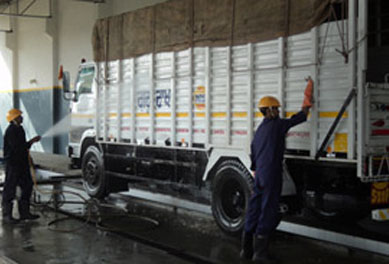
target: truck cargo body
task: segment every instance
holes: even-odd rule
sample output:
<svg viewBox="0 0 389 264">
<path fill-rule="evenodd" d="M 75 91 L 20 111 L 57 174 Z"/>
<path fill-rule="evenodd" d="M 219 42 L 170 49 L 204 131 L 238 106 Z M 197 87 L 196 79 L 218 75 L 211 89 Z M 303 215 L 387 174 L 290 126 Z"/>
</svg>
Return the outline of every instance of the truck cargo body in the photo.
<svg viewBox="0 0 389 264">
<path fill-rule="evenodd" d="M 291 129 L 286 138 L 283 196 L 294 200 L 288 207 L 298 210 L 305 206 L 321 216 L 362 215 L 373 208 L 370 202 L 370 183 L 387 181 L 389 173 L 388 147 L 389 143 L 388 123 L 389 84 L 382 79 L 381 83 L 369 83 L 365 76 L 367 68 L 367 1 L 359 1 L 359 17 L 355 17 L 356 1 L 350 1 L 349 16 L 353 18 L 327 22 L 313 28 L 307 32 L 265 41 L 235 45 L 190 47 L 182 50 L 154 52 L 129 58 L 81 64 L 72 109 L 72 126 L 70 156 L 80 164 L 83 170 L 84 185 L 89 195 L 102 197 L 111 192 L 126 190 L 130 187 L 144 188 L 211 205 L 217 223 L 226 232 L 238 232 L 243 226 L 244 213 L 251 191 L 253 180 L 250 170 L 250 144 L 256 129 L 264 118 L 257 108 L 258 99 L 266 95 L 276 96 L 281 102 L 280 116 L 288 118 L 300 110 L 306 83 L 305 78 L 309 76 L 314 80 L 314 105 L 306 122 Z M 384 195 L 378 204 L 388 205 L 388 198 Z M 350 30 L 340 30 L 340 25 Z M 347 39 L 348 49 L 343 49 Z M 332 125 L 335 131 L 329 134 Z M 329 141 L 323 144 L 327 136 Z"/>
</svg>

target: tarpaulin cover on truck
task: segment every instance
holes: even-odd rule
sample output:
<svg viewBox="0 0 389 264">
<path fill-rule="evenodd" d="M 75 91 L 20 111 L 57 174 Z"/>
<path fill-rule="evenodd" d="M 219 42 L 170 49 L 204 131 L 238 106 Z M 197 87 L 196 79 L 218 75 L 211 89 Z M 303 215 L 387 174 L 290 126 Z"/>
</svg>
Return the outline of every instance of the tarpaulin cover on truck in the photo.
<svg viewBox="0 0 389 264">
<path fill-rule="evenodd" d="M 304 32 L 321 23 L 329 16 L 330 4 L 334 0 L 223 0 L 172 0 L 149 7 L 98 20 L 95 24 L 92 38 L 95 61 L 107 61 L 134 57 L 140 55 L 155 52 L 179 50 L 194 46 L 218 46 L 235 45 L 263 41 Z"/>
</svg>

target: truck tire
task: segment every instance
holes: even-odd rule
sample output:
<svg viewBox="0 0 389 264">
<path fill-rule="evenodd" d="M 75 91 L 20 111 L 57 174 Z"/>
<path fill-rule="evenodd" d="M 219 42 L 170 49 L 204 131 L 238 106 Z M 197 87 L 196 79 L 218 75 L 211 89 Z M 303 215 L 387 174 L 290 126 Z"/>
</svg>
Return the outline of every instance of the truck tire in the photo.
<svg viewBox="0 0 389 264">
<path fill-rule="evenodd" d="M 107 181 L 106 176 L 104 172 L 104 164 L 102 154 L 97 147 L 92 145 L 88 147 L 84 154 L 82 158 L 82 168 L 83 186 L 88 195 L 92 197 L 99 198 L 104 198 L 107 194 Z"/>
<path fill-rule="evenodd" d="M 370 212 L 369 197 L 358 197 L 349 193 L 339 191 L 337 192 L 320 188 L 314 189 L 309 190 L 304 190 L 305 208 L 305 212 L 308 216 L 312 216 L 325 221 L 340 222 L 346 222 L 348 223 L 357 221 L 362 218 L 367 216 Z M 362 193 L 356 191 L 353 193 Z"/>
<path fill-rule="evenodd" d="M 219 227 L 225 232 L 232 235 L 239 235 L 244 226 L 245 213 L 248 206 L 254 183 L 253 178 L 247 169 L 239 162 L 235 160 L 226 160 L 218 168 L 212 182 L 212 201 L 211 205 L 214 218 Z"/>
</svg>

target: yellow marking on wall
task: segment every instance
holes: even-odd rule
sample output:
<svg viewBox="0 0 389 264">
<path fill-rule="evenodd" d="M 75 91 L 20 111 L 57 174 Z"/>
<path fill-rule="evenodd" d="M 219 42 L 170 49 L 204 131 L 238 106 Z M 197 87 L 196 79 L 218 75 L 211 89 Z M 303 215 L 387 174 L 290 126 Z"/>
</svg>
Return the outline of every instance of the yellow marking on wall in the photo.
<svg viewBox="0 0 389 264">
<path fill-rule="evenodd" d="M 239 118 L 243 118 L 247 117 L 247 112 L 233 112 L 232 116 L 235 117 Z"/>
<path fill-rule="evenodd" d="M 389 182 L 376 182 L 374 183 L 373 184 L 373 185 L 375 189 L 380 191 L 384 190 L 388 188 L 389 190 Z"/>
<path fill-rule="evenodd" d="M 131 113 L 122 113 L 121 116 L 124 117 L 131 117 L 132 116 Z"/>
<path fill-rule="evenodd" d="M 320 112 L 319 115 L 322 118 L 335 118 L 338 112 Z M 211 117 L 216 118 L 223 118 L 227 117 L 227 112 L 215 112 L 211 113 Z M 247 118 L 247 112 L 233 112 L 231 116 L 238 118 Z M 72 114 L 72 117 L 85 118 L 89 118 L 94 117 L 94 115 L 76 114 Z M 171 117 L 171 113 L 164 112 L 154 114 L 157 117 Z M 186 112 L 180 112 L 176 113 L 176 117 L 181 118 L 185 118 L 190 115 Z M 203 112 L 194 112 L 195 117 L 205 117 L 207 113 Z M 135 117 L 148 117 L 151 115 L 148 113 L 137 113 Z M 289 118 L 298 112 L 286 112 L 285 117 Z M 255 118 L 263 118 L 263 114 L 260 112 L 255 112 Z M 121 116 L 124 117 L 131 117 L 131 113 L 122 113 Z M 118 115 L 115 113 L 110 113 L 108 117 L 115 117 Z M 344 113 L 342 118 L 347 118 L 349 114 Z"/>
<path fill-rule="evenodd" d="M 122 112 L 121 117 L 131 117 L 131 113 L 123 113 Z M 116 113 L 109 113 L 109 117 L 112 118 L 116 118 L 118 114 Z"/>
<path fill-rule="evenodd" d="M 0 90 L 0 93 L 19 93 L 28 92 L 43 91 L 57 89 L 62 89 L 62 86 L 52 86 L 50 87 L 39 87 L 33 88 L 17 89 L 13 90 L 13 89 L 4 90 Z"/>
<path fill-rule="evenodd" d="M 374 220 L 381 221 L 385 221 L 389 220 L 389 209 L 387 208 L 381 208 L 383 209 L 378 209 L 372 210 L 372 219 Z"/>
<path fill-rule="evenodd" d="M 78 118 L 94 118 L 94 115 L 92 114 L 81 114 L 75 113 L 71 115 L 71 117 Z"/>
<path fill-rule="evenodd" d="M 347 152 L 348 148 L 348 134 L 346 133 L 335 133 L 334 144 L 334 152 Z"/>
<path fill-rule="evenodd" d="M 215 118 L 222 118 L 227 116 L 228 115 L 224 112 L 214 112 L 213 114 L 212 112 L 212 117 Z"/>
<path fill-rule="evenodd" d="M 382 156 L 378 157 L 379 156 L 375 156 L 371 159 L 374 161 L 380 161 L 385 160 L 386 162 L 387 158 L 386 156 Z"/>
<path fill-rule="evenodd" d="M 188 117 L 188 113 L 186 112 L 178 112 L 180 113 L 176 113 L 176 117 L 183 118 Z"/>
<path fill-rule="evenodd" d="M 339 112 L 320 112 L 319 115 L 320 118 L 336 118 Z M 298 113 L 296 112 L 286 112 L 285 115 L 286 118 L 289 118 L 294 115 Z M 342 116 L 342 118 L 346 118 L 348 117 L 348 113 L 346 111 Z M 311 113 L 309 113 L 308 116 L 311 116 Z"/>
<path fill-rule="evenodd" d="M 379 204 L 383 204 L 387 205 L 389 202 L 389 182 L 382 182 L 380 183 L 373 183 L 371 186 L 371 204 L 375 204 L 373 205 Z"/>
<path fill-rule="evenodd" d="M 298 113 L 296 112 L 286 112 L 285 115 L 286 118 L 289 118 Z"/>
<path fill-rule="evenodd" d="M 336 118 L 339 112 L 320 112 L 319 115 L 320 118 Z M 346 118 L 348 117 L 348 113 L 346 112 L 344 112 L 342 116 L 342 118 Z"/>
<path fill-rule="evenodd" d="M 148 113 L 136 113 L 136 117 L 150 117 L 150 114 Z"/>
<path fill-rule="evenodd" d="M 381 219 L 383 220 L 387 220 L 388 218 L 382 209 L 381 211 L 380 209 L 379 214 Z"/>
<path fill-rule="evenodd" d="M 298 113 L 299 112 L 286 112 L 285 115 L 286 118 L 289 118 Z M 311 117 L 311 113 L 309 111 L 308 116 L 309 117 Z"/>
<path fill-rule="evenodd" d="M 170 117 L 171 115 L 171 113 L 155 113 L 155 116 L 158 117 Z M 148 113 L 137 113 L 136 116 L 139 117 L 148 117 L 151 115 Z M 121 117 L 130 117 L 133 115 L 130 113 L 123 113 L 122 112 Z M 114 118 L 112 117 L 117 117 L 117 113 L 111 113 L 110 112 L 109 117 Z"/>
<path fill-rule="evenodd" d="M 165 112 L 159 112 L 161 113 L 156 113 L 155 116 L 158 117 L 171 117 L 171 113 Z"/>
<path fill-rule="evenodd" d="M 215 112 L 210 115 L 214 118 L 222 118 L 227 116 L 227 113 L 225 112 Z M 235 112 L 231 114 L 234 116 L 232 117 L 238 117 L 240 118 L 247 117 L 247 112 Z M 194 115 L 199 118 L 204 118 L 206 115 L 206 113 L 204 112 L 195 112 Z M 176 116 L 179 117 L 184 118 L 182 117 L 187 117 L 190 115 L 186 112 L 180 112 L 182 113 L 177 113 Z"/>
</svg>

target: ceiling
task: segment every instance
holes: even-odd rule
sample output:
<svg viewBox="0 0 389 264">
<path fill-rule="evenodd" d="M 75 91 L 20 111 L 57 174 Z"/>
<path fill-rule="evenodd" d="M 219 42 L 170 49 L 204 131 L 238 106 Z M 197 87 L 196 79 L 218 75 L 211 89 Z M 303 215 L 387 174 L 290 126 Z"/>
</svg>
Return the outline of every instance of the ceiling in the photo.
<svg viewBox="0 0 389 264">
<path fill-rule="evenodd" d="M 13 1 L 11 0 L 0 0 L 0 5 L 7 5 L 11 3 Z"/>
<path fill-rule="evenodd" d="M 14 2 L 27 2 L 28 0 L 0 0 L 0 5 L 9 5 L 13 3 Z M 106 1 L 104 0 L 72 0 L 74 1 L 78 1 L 94 3 L 103 3 Z M 33 3 L 37 1 L 40 1 L 38 0 L 29 0 L 32 4 Z"/>
<path fill-rule="evenodd" d="M 52 6 L 53 2 L 58 0 L 0 0 L 0 16 L 17 17 L 25 17 L 32 18 L 45 19 L 52 18 Z M 33 5 L 38 5 L 43 2 L 46 4 L 48 3 L 49 9 L 48 7 L 48 12 L 42 14 L 38 14 L 32 10 Z M 100 4 L 105 3 L 105 0 L 73 0 L 71 1 L 85 2 L 93 4 Z M 4 28 L 0 28 L 0 32 L 12 33 L 13 31 L 11 23 L 10 25 Z"/>
</svg>

